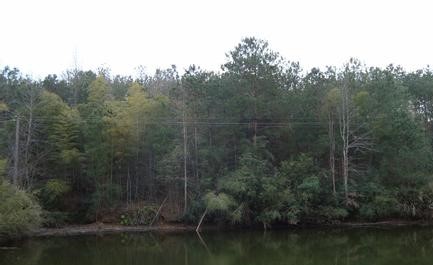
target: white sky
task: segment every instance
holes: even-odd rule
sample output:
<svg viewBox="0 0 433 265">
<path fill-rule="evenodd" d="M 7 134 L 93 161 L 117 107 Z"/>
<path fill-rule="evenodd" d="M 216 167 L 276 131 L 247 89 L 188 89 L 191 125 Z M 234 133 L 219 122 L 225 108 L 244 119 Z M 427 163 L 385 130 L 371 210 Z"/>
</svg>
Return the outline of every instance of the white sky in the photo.
<svg viewBox="0 0 433 265">
<path fill-rule="evenodd" d="M 334 65 L 339 66 L 352 57 L 358 58 L 368 65 L 385 66 L 390 63 L 400 64 L 410 70 L 424 67 L 433 62 L 433 4 L 426 0 L 357 0 L 310 0 L 288 1 L 266 0 L 261 1 L 245 0 L 177 0 L 140 1 L 126 0 L 113 1 L 103 0 L 0 0 L 0 67 L 13 66 L 36 78 L 40 78 L 50 73 L 60 74 L 65 70 L 74 66 L 74 53 L 81 69 L 95 69 L 102 65 L 110 67 L 113 74 L 135 74 L 137 66 L 144 65 L 150 73 L 158 67 L 166 68 L 175 63 L 181 69 L 195 63 L 205 69 L 216 70 L 225 62 L 225 53 L 231 50 L 243 37 L 254 36 L 268 40 L 272 48 L 291 61 L 299 61 L 305 70 L 314 66 Z"/>
</svg>

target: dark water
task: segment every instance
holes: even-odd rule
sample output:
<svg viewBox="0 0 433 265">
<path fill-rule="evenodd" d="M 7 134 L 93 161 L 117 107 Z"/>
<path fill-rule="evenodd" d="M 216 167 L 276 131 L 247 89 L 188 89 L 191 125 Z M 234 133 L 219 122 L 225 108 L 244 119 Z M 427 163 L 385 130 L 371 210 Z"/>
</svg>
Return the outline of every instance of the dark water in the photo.
<svg viewBox="0 0 433 265">
<path fill-rule="evenodd" d="M 201 239 L 194 233 L 166 234 L 153 233 L 71 237 L 36 239 L 29 240 L 14 244 L 18 249 L 0 249 L 0 265 L 31 265 L 35 264 L 46 265 L 139 265 L 170 265 L 183 264 L 198 265 L 211 264 L 220 265 L 224 264 L 251 265 L 259 264 L 268 265 L 284 264 L 303 265 L 309 264 L 313 265 L 343 264 L 362 265 L 400 265 L 433 264 L 433 228 L 423 228 L 405 227 L 407 228 L 341 229 L 326 229 L 282 230 L 267 232 L 260 231 L 212 232 L 204 232 Z"/>
</svg>

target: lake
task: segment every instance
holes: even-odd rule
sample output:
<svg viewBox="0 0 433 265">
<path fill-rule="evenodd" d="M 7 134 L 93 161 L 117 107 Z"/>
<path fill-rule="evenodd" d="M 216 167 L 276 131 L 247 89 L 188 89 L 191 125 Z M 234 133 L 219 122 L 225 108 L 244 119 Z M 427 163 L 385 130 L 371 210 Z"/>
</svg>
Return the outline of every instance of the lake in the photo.
<svg viewBox="0 0 433 265">
<path fill-rule="evenodd" d="M 225 264 L 248 265 L 262 264 L 267 265 L 285 264 L 302 265 L 344 265 L 398 265 L 433 264 L 433 227 L 419 227 L 387 228 L 308 229 L 261 231 L 203 231 L 200 238 L 195 232 L 173 233 L 133 233 L 92 236 L 38 238 L 30 239 L 12 244 L 12 248 L 0 250 L 0 265 L 120 265 L 175 265 L 180 264 L 199 265 L 210 264 L 221 265 Z"/>
</svg>

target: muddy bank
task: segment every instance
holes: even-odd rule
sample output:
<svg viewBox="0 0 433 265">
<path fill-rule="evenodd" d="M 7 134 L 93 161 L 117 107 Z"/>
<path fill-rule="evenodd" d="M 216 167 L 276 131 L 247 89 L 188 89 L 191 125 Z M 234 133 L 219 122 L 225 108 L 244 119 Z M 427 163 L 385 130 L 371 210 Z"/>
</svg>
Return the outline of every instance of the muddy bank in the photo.
<svg viewBox="0 0 433 265">
<path fill-rule="evenodd" d="M 30 234 L 30 237 L 66 236 L 87 235 L 131 232 L 178 232 L 195 231 L 196 226 L 180 224 L 176 223 L 151 226 L 126 226 L 114 224 L 93 223 L 95 224 L 81 225 L 73 225 L 60 228 L 42 228 L 37 230 Z M 390 220 L 391 221 L 369 222 L 349 222 L 334 224 L 318 224 L 314 225 L 310 224 L 306 225 L 280 226 L 275 226 L 270 229 L 292 229 L 315 228 L 345 228 L 368 227 L 388 228 L 404 226 L 433 226 L 432 222 L 414 221 Z M 204 226 L 201 230 L 214 230 L 218 228 L 215 226 Z M 247 228 L 240 228 L 226 227 L 222 230 L 229 229 L 249 229 Z"/>
<path fill-rule="evenodd" d="M 190 226 L 179 224 L 166 225 L 154 226 L 126 226 L 120 225 L 110 224 L 94 223 L 96 224 L 82 225 L 76 225 L 68 226 L 60 228 L 42 228 L 35 231 L 30 234 L 30 237 L 64 236 L 88 235 L 97 234 L 120 233 L 125 232 L 147 232 L 151 231 L 168 232 L 195 231 L 195 226 Z"/>
</svg>

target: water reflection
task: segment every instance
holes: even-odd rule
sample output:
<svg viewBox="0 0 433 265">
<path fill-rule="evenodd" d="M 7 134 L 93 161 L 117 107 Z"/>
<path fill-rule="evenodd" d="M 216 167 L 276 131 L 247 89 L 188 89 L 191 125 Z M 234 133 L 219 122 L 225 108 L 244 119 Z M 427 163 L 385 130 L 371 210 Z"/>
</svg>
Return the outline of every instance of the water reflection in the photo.
<svg viewBox="0 0 433 265">
<path fill-rule="evenodd" d="M 91 265 L 134 265 L 138 264 L 165 265 L 181 264 L 190 265 L 207 264 L 214 265 L 264 264 L 268 265 L 281 264 L 291 264 L 295 265 L 310 264 L 332 265 L 389 264 L 397 265 L 410 264 L 431 264 L 433 259 L 433 230 L 429 228 L 400 228 L 398 229 L 347 229 L 343 230 L 329 229 L 321 229 L 269 231 L 265 233 L 261 231 L 252 232 L 240 231 L 171 234 L 148 233 L 59 238 L 35 239 L 19 243 L 17 249 L 0 250 L 0 265 L 11 265 L 37 264 L 46 265 Z"/>
</svg>

